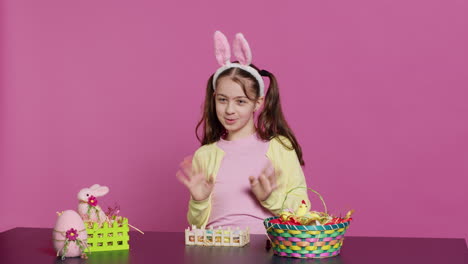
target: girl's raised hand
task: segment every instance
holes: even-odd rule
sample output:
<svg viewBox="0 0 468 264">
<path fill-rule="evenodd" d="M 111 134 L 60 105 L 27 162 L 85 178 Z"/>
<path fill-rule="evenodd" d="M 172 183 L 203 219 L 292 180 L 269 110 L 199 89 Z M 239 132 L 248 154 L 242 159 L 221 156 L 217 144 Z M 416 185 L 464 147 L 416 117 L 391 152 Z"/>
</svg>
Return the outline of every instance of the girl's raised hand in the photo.
<svg viewBox="0 0 468 264">
<path fill-rule="evenodd" d="M 177 171 L 176 176 L 189 190 L 193 199 L 197 201 L 201 201 L 207 199 L 210 195 L 213 189 L 214 184 L 212 175 L 207 179 L 205 172 L 197 172 L 192 169 L 192 157 L 186 157 L 180 165 L 181 169 Z"/>
<path fill-rule="evenodd" d="M 260 201 L 265 201 L 270 195 L 277 187 L 277 176 L 280 172 L 275 173 L 274 169 L 268 164 L 262 171 L 258 177 L 250 176 L 249 179 L 252 191 L 256 197 Z"/>
</svg>

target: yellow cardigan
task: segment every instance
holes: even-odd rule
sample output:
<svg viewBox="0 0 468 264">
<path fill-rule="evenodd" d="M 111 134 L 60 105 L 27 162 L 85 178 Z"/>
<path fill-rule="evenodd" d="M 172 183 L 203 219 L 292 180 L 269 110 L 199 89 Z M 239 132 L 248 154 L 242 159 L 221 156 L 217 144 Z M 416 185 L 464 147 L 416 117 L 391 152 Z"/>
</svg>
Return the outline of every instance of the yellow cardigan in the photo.
<svg viewBox="0 0 468 264">
<path fill-rule="evenodd" d="M 279 187 L 271 193 L 269 197 L 264 201 L 260 201 L 261 205 L 274 214 L 279 214 L 282 208 L 281 207 L 285 197 L 286 192 L 295 187 L 301 186 L 306 187 L 306 183 L 304 175 L 295 151 L 288 149 L 281 144 L 280 140 L 290 147 L 292 145 L 286 137 L 280 136 L 272 139 L 267 152 L 267 156 L 274 167 L 275 171 L 281 170 L 281 174 L 277 175 L 277 183 Z M 193 169 L 206 172 L 207 177 L 212 174 L 216 184 L 216 178 L 222 159 L 226 153 L 214 143 L 200 147 L 193 156 L 192 165 Z M 203 201 L 196 201 L 191 198 L 189 202 L 189 207 L 187 217 L 190 225 L 196 225 L 198 228 L 206 226 L 211 212 L 211 196 Z M 307 193 L 307 189 L 300 188 L 289 194 L 285 204 L 284 209 L 290 208 L 295 210 L 304 199 L 309 206 L 310 204 Z"/>
</svg>

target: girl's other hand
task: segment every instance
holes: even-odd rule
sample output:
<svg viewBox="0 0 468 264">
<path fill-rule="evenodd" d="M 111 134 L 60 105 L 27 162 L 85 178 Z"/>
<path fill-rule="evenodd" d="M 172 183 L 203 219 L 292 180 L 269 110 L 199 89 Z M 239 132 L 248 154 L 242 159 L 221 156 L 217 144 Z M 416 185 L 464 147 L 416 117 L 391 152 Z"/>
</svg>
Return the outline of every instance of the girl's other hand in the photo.
<svg viewBox="0 0 468 264">
<path fill-rule="evenodd" d="M 185 158 L 183 162 L 180 165 L 180 169 L 177 171 L 176 176 L 189 190 L 193 200 L 200 201 L 207 199 L 210 195 L 213 189 L 214 183 L 213 179 L 213 175 L 211 175 L 208 180 L 205 172 L 199 171 L 194 171 L 192 168 L 192 156 L 190 156 Z"/>
<path fill-rule="evenodd" d="M 277 176 L 280 172 L 279 169 L 276 174 L 270 163 L 269 165 L 265 167 L 257 178 L 253 176 L 249 177 L 251 189 L 254 194 L 259 201 L 265 201 L 270 195 L 277 187 Z"/>
</svg>

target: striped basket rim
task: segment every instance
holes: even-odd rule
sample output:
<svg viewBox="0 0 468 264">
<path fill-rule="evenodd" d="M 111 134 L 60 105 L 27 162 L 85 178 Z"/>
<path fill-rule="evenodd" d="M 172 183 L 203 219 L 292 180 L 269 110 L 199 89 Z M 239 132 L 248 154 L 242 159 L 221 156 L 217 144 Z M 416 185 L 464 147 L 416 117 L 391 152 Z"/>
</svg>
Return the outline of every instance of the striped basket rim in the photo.
<svg viewBox="0 0 468 264">
<path fill-rule="evenodd" d="M 290 230 L 311 231 L 316 231 L 333 230 L 343 228 L 349 226 L 350 222 L 328 225 L 289 225 L 273 223 L 270 223 L 270 219 L 271 220 L 279 218 L 278 216 L 275 216 L 267 218 L 263 221 L 264 225 L 267 230 L 271 228 L 278 229 Z"/>
</svg>

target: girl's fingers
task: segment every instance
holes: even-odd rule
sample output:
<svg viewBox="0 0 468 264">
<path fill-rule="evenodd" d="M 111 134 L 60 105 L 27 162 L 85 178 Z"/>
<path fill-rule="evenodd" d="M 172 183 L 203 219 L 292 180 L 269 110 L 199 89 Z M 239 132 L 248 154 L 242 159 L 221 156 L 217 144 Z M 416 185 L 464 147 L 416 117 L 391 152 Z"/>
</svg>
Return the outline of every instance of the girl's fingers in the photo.
<svg viewBox="0 0 468 264">
<path fill-rule="evenodd" d="M 213 185 L 214 183 L 214 176 L 212 173 L 209 177 L 207 182 L 209 185 Z"/>
<path fill-rule="evenodd" d="M 190 178 L 193 176 L 193 173 L 191 164 L 184 161 L 180 166 L 181 166 L 181 168 L 185 174 L 186 175 Z"/>
<path fill-rule="evenodd" d="M 266 176 L 265 174 L 261 174 L 259 177 L 259 181 L 261 185 L 263 190 L 266 192 L 270 192 L 271 190 L 271 184 L 269 180 Z"/>
<path fill-rule="evenodd" d="M 266 174 L 265 174 L 267 178 L 271 181 L 273 181 L 275 177 L 274 171 L 268 170 Z"/>
<path fill-rule="evenodd" d="M 282 171 L 280 168 L 276 168 L 278 169 L 274 170 L 271 178 L 272 186 L 273 190 L 279 187 L 278 182 L 279 175 L 281 175 Z"/>
<path fill-rule="evenodd" d="M 192 171 L 193 177 L 197 177 L 196 178 L 201 180 L 208 181 L 210 180 L 211 176 L 208 178 L 207 177 L 207 173 L 206 175 L 205 171 Z"/>
<path fill-rule="evenodd" d="M 282 171 L 279 167 L 276 172 L 275 170 L 275 175 L 277 179 L 282 173 Z"/>
<path fill-rule="evenodd" d="M 183 161 L 186 162 L 186 161 L 192 163 L 193 155 L 189 155 L 189 156 L 184 157 Z"/>
<path fill-rule="evenodd" d="M 191 162 L 189 159 L 185 158 L 184 159 L 180 164 L 180 166 L 186 166 L 192 163 Z"/>
<path fill-rule="evenodd" d="M 258 178 L 254 177 L 255 176 L 250 176 L 249 179 L 251 187 L 251 190 L 257 198 L 257 199 L 261 199 L 263 191 L 260 183 L 259 182 Z"/>
<path fill-rule="evenodd" d="M 272 190 L 276 188 L 276 182 L 277 184 L 276 178 L 276 174 L 275 176 L 274 172 L 270 174 L 269 174 L 267 178 L 268 178 L 270 186 Z"/>
<path fill-rule="evenodd" d="M 272 164 L 270 163 L 268 163 L 266 167 L 266 168 L 268 172 L 268 174 L 274 173 L 274 169 L 275 170 Z"/>
<path fill-rule="evenodd" d="M 270 182 L 276 182 L 275 175 L 275 171 L 271 163 L 268 163 L 263 170 L 262 173 L 263 174 L 268 178 Z"/>
<path fill-rule="evenodd" d="M 183 173 L 180 170 L 176 172 L 176 175 L 177 179 L 187 187 L 189 187 L 189 183 L 190 183 L 189 181 Z"/>
<path fill-rule="evenodd" d="M 250 176 L 249 179 L 251 187 L 253 187 L 257 185 L 258 183 L 258 181 L 256 177 L 252 176 Z"/>
</svg>

